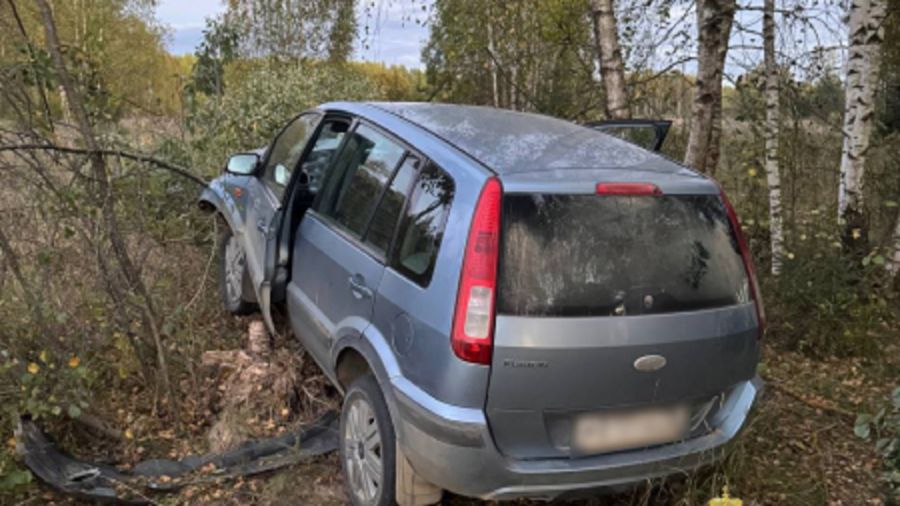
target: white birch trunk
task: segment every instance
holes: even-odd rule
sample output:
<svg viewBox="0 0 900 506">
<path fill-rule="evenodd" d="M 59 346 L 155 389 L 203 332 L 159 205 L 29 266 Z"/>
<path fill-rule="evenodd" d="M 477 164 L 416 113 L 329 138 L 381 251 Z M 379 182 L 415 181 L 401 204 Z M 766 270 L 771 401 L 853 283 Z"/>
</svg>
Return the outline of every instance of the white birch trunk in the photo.
<svg viewBox="0 0 900 506">
<path fill-rule="evenodd" d="M 782 268 L 784 245 L 782 210 L 778 153 L 779 143 L 779 80 L 775 49 L 775 0 L 764 0 L 763 24 L 764 46 L 764 61 L 766 76 L 765 94 L 766 99 L 765 146 L 765 168 L 769 193 L 769 211 L 771 254 L 771 270 L 773 275 L 779 275 Z"/>
<path fill-rule="evenodd" d="M 721 106 L 722 94 L 722 80 L 726 55 L 736 7 L 736 0 L 699 0 L 697 4 L 697 13 L 699 34 L 698 43 L 698 70 L 691 116 L 691 123 L 684 163 L 704 173 L 713 172 L 718 158 L 718 129 L 716 115 Z"/>
<path fill-rule="evenodd" d="M 630 117 L 630 111 L 627 95 L 624 68 L 624 63 L 618 38 L 617 28 L 613 4 L 613 0 L 591 0 L 594 22 L 594 31 L 601 76 L 605 97 L 605 112 L 608 119 L 626 119 Z"/>
<path fill-rule="evenodd" d="M 885 4 L 883 0 L 852 0 L 849 21 L 849 45 L 845 84 L 845 109 L 843 129 L 843 143 L 838 194 L 838 218 L 850 227 L 860 222 L 864 207 L 863 187 L 866 156 L 869 146 L 873 120 L 875 88 L 880 65 L 880 48 L 883 38 L 883 24 L 885 16 Z"/>
<path fill-rule="evenodd" d="M 500 107 L 498 80 L 498 73 L 494 59 L 496 54 L 494 41 L 493 24 L 492 19 L 488 19 L 487 25 L 488 45 L 489 53 L 491 57 L 490 64 L 490 68 L 492 83 L 492 98 L 494 107 Z"/>
</svg>

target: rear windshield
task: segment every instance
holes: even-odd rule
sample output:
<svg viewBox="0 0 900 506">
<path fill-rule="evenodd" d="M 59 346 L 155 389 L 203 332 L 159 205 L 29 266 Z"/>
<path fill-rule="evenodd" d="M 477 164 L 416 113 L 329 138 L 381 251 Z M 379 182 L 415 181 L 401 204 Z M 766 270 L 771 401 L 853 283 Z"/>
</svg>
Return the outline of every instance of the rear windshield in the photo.
<svg viewBox="0 0 900 506">
<path fill-rule="evenodd" d="M 498 310 L 501 314 L 553 316 L 620 316 L 688 311 L 732 305 L 749 302 L 749 287 L 741 256 L 724 207 L 718 196 L 609 196 L 587 195 L 512 194 L 504 196 L 503 215 L 503 237 L 498 295 Z"/>
</svg>

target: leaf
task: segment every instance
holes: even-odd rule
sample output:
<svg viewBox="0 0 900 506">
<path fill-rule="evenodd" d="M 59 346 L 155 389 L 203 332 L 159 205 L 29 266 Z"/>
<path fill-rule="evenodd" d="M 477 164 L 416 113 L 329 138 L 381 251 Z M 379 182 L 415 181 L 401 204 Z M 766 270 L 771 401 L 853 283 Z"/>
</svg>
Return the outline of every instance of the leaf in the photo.
<svg viewBox="0 0 900 506">
<path fill-rule="evenodd" d="M 884 265 L 885 263 L 885 258 L 881 255 L 875 255 L 877 256 L 873 257 L 872 262 L 876 265 Z"/>
<path fill-rule="evenodd" d="M 67 411 L 69 417 L 73 418 L 77 418 L 81 416 L 82 412 L 81 408 L 74 404 L 70 404 Z"/>
<path fill-rule="evenodd" d="M 893 390 L 892 395 L 892 403 L 895 409 L 900 409 L 900 385 Z"/>
<path fill-rule="evenodd" d="M 861 414 L 857 416 L 857 418 L 854 427 L 854 434 L 858 437 L 862 439 L 868 439 L 871 433 L 871 423 L 872 419 L 871 415 L 867 414 Z"/>
<path fill-rule="evenodd" d="M 26 470 L 18 470 L 16 471 L 7 472 L 0 482 L 0 490 L 11 490 L 22 485 L 29 484 L 32 480 L 32 475 L 30 471 Z"/>
</svg>

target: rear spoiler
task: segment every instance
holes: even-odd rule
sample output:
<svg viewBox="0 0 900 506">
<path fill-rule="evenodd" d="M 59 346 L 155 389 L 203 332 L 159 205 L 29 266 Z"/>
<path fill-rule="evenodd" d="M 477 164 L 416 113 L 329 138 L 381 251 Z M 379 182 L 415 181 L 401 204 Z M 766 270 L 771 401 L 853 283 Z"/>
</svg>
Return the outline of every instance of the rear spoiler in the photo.
<svg viewBox="0 0 900 506">
<path fill-rule="evenodd" d="M 672 122 L 668 120 L 628 119 L 626 120 L 618 120 L 587 122 L 583 125 L 633 142 L 635 142 L 626 135 L 622 135 L 622 131 L 628 129 L 653 129 L 656 138 L 649 144 L 641 147 L 659 152 L 670 128 Z"/>
</svg>

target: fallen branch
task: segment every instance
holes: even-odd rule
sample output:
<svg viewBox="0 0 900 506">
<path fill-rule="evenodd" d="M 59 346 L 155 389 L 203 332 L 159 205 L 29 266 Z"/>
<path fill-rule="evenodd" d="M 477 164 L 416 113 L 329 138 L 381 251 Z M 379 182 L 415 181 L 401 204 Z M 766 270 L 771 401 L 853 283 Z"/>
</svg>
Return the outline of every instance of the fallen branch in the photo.
<svg viewBox="0 0 900 506">
<path fill-rule="evenodd" d="M 208 183 L 201 178 L 193 174 L 186 169 L 148 155 L 117 150 L 109 149 L 99 149 L 95 150 L 82 148 L 77 148 L 61 146 L 50 144 L 18 144 L 0 146 L 0 152 L 9 151 L 50 151 L 82 155 L 86 156 L 90 155 L 94 155 L 119 157 L 136 161 L 151 164 L 186 178 L 199 185 L 205 187 Z"/>
<path fill-rule="evenodd" d="M 85 413 L 81 413 L 77 416 L 72 418 L 79 423 L 102 434 L 107 437 L 121 442 L 125 440 L 124 433 L 120 430 L 111 426 L 103 420 L 95 416 Z"/>
<path fill-rule="evenodd" d="M 856 419 L 856 414 L 852 412 L 834 405 L 831 403 L 821 399 L 812 398 L 808 398 L 779 382 L 773 378 L 767 385 L 814 409 L 820 410 L 852 420 Z"/>
</svg>

